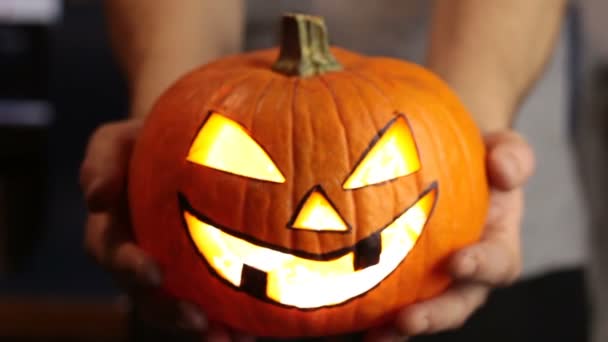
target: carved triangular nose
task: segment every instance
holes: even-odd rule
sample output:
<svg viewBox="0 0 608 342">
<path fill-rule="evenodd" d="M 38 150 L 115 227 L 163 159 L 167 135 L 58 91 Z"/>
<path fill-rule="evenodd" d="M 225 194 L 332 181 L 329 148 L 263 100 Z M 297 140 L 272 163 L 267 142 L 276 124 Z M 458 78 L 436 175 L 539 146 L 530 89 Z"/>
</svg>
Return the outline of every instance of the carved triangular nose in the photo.
<svg viewBox="0 0 608 342">
<path fill-rule="evenodd" d="M 289 225 L 292 228 L 297 229 L 319 231 L 349 231 L 348 225 L 344 221 L 323 190 L 320 186 L 315 186 L 303 199 Z"/>
</svg>

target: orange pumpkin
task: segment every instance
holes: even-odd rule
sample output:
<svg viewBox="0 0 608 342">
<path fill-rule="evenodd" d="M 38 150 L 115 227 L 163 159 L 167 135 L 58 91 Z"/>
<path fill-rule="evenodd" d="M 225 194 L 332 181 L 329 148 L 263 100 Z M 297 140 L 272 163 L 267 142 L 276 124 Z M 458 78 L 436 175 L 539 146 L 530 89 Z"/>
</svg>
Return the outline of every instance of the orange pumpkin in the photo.
<svg viewBox="0 0 608 342">
<path fill-rule="evenodd" d="M 452 252 L 479 239 L 488 206 L 488 190 L 484 165 L 484 148 L 479 131 L 460 101 L 438 77 L 419 66 L 388 58 L 371 58 L 328 46 L 324 24 L 320 18 L 292 14 L 283 18 L 282 47 L 223 58 L 185 75 L 160 98 L 147 121 L 134 150 L 129 186 L 132 221 L 138 243 L 159 262 L 164 274 L 164 288 L 170 295 L 199 304 L 211 319 L 258 336 L 291 337 L 333 335 L 365 329 L 388 321 L 400 307 L 441 294 L 451 282 L 441 265 Z"/>
</svg>

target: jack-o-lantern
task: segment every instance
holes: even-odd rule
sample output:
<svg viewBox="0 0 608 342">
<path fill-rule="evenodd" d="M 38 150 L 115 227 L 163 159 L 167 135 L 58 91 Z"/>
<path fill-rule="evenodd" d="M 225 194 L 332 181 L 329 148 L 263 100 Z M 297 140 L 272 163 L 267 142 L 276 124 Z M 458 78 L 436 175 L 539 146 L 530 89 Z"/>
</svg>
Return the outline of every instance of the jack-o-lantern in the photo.
<svg viewBox="0 0 608 342">
<path fill-rule="evenodd" d="M 138 243 L 160 263 L 164 276 L 164 289 L 173 296 L 199 304 L 210 318 L 254 335 L 283 337 L 333 335 L 364 329 L 386 322 L 396 310 L 417 301 L 433 297 L 445 290 L 451 280 L 441 266 L 450 254 L 480 237 L 488 203 L 488 191 L 484 165 L 484 149 L 480 133 L 461 103 L 442 81 L 421 67 L 388 58 L 370 58 L 328 46 L 324 23 L 319 18 L 301 15 L 284 16 L 281 47 L 223 58 L 188 74 L 162 95 L 148 119 L 134 150 L 129 186 L 132 221 Z"/>
</svg>

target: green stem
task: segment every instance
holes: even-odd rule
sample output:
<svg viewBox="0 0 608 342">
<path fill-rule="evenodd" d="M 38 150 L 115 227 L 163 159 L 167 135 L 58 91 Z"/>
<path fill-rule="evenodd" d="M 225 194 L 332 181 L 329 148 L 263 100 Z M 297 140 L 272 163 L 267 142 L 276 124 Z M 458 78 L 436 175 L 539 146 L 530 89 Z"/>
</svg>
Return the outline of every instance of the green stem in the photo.
<svg viewBox="0 0 608 342">
<path fill-rule="evenodd" d="M 296 76 L 305 77 L 317 75 L 332 71 L 337 71 L 342 69 L 342 67 L 330 51 L 329 41 L 326 27 L 323 18 L 314 16 L 299 14 L 286 14 L 282 20 L 280 54 L 278 59 L 273 66 L 274 70 L 289 76 Z"/>
</svg>

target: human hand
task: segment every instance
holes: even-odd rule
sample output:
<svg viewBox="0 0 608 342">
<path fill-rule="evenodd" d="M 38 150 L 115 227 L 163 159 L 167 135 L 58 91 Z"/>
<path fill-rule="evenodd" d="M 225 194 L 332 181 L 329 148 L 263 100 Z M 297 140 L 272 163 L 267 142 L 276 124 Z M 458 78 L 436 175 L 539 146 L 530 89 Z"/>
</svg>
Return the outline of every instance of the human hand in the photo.
<svg viewBox="0 0 608 342">
<path fill-rule="evenodd" d="M 252 339 L 207 321 L 203 313 L 193 304 L 176 300 L 163 295 L 159 290 L 162 283 L 162 274 L 154 261 L 135 244 L 130 227 L 126 192 L 127 176 L 132 150 L 143 121 L 139 118 L 103 125 L 92 135 L 81 168 L 80 181 L 85 197 L 88 209 L 85 239 L 85 247 L 88 253 L 106 270 L 111 274 L 121 288 L 126 290 L 137 309 L 140 318 L 148 323 L 171 330 L 201 334 L 206 341 L 244 341 Z"/>
<path fill-rule="evenodd" d="M 375 329 L 366 334 L 366 341 L 404 341 L 410 336 L 429 334 L 460 328 L 476 310 L 483 305 L 492 288 L 510 285 L 518 278 L 521 270 L 520 227 L 523 208 L 523 194 L 522 188 L 534 170 L 534 158 L 532 150 L 522 137 L 511 131 L 503 131 L 486 136 L 485 141 L 488 152 L 486 162 L 487 171 L 490 183 L 490 205 L 485 228 L 481 241 L 458 252 L 449 259 L 448 270 L 455 279 L 455 284 L 443 294 L 435 298 L 412 305 L 399 312 L 392 326 Z"/>
</svg>

